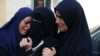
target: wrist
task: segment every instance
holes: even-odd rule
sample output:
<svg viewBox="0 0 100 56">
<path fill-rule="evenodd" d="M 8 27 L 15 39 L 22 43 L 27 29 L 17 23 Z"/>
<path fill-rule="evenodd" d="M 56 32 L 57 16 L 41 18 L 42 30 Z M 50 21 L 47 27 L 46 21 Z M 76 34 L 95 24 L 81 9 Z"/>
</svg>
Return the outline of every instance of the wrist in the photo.
<svg viewBox="0 0 100 56">
<path fill-rule="evenodd" d="M 25 50 L 27 52 L 33 48 L 31 47 Z"/>
</svg>

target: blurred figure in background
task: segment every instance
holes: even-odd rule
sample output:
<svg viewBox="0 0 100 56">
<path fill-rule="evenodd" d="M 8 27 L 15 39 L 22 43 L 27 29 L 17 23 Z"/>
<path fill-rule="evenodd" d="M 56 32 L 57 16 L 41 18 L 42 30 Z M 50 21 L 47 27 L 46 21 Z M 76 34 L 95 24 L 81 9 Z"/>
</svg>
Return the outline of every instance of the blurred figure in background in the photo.
<svg viewBox="0 0 100 56">
<path fill-rule="evenodd" d="M 42 7 L 44 7 L 44 0 L 38 0 L 37 3 L 37 8 Z"/>
</svg>

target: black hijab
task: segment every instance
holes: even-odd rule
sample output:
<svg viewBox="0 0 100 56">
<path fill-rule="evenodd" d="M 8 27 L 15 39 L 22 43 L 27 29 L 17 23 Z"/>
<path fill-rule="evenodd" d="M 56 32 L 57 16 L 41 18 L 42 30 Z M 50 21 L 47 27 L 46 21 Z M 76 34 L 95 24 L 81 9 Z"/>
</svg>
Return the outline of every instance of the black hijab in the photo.
<svg viewBox="0 0 100 56">
<path fill-rule="evenodd" d="M 59 35 L 62 34 L 60 37 L 61 41 L 60 39 L 60 45 L 59 50 L 57 56 L 91 56 L 92 49 L 91 40 L 91 39 L 88 27 L 84 13 L 84 12 L 81 6 L 77 1 L 73 0 L 65 0 L 61 2 L 56 6 L 55 11 L 58 10 L 61 15 L 63 19 L 68 27 L 68 31 L 63 33 L 61 32 L 60 31 Z"/>
<path fill-rule="evenodd" d="M 33 42 L 33 46 L 36 46 L 40 41 L 44 39 L 46 45 L 50 47 L 50 46 L 54 46 L 57 44 L 55 43 L 54 45 L 53 38 L 56 37 L 57 33 L 57 31 L 55 21 L 56 20 L 54 15 L 52 11 L 48 8 L 44 7 L 40 7 L 42 8 L 36 8 L 31 15 L 32 19 L 33 17 L 33 22 L 32 20 L 30 27 L 30 31 L 29 36 L 32 38 Z M 35 22 L 34 20 L 35 18 Z"/>
</svg>

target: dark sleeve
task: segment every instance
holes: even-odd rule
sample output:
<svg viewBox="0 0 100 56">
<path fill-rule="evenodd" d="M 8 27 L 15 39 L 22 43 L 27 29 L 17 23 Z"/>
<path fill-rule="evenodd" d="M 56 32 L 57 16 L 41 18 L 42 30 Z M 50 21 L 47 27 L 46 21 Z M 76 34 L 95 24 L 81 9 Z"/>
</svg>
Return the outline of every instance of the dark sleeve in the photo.
<svg viewBox="0 0 100 56">
<path fill-rule="evenodd" d="M 24 50 L 23 53 L 20 54 L 19 56 L 34 56 L 35 52 L 33 51 L 32 50 L 32 49 L 26 52 Z"/>
<path fill-rule="evenodd" d="M 7 53 L 4 49 L 0 47 L 0 56 L 8 56 Z"/>
<path fill-rule="evenodd" d="M 47 47 L 58 47 L 58 40 L 55 38 L 45 38 L 44 41 L 44 46 Z"/>
<path fill-rule="evenodd" d="M 26 53 L 27 56 L 33 56 L 34 54 L 35 53 L 31 50 L 33 49 L 30 50 L 27 52 Z"/>
</svg>

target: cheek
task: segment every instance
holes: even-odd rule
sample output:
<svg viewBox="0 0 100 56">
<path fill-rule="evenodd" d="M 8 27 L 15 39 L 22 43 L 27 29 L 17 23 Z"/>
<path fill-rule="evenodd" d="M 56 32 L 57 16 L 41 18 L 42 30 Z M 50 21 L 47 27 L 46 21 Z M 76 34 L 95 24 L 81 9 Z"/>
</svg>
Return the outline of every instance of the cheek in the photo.
<svg viewBox="0 0 100 56">
<path fill-rule="evenodd" d="M 64 27 L 66 25 L 62 22 L 61 22 L 57 24 L 61 27 Z"/>
<path fill-rule="evenodd" d="M 68 29 L 68 28 L 65 24 L 64 26 L 64 30 L 67 31 Z"/>
<path fill-rule="evenodd" d="M 22 33 L 22 31 L 24 28 L 24 24 L 21 23 L 19 26 L 19 32 Z"/>
<path fill-rule="evenodd" d="M 58 28 L 63 32 L 64 32 L 68 30 L 68 26 L 67 28 L 66 24 L 60 24 L 62 25 Z"/>
<path fill-rule="evenodd" d="M 21 24 L 19 27 L 19 32 L 21 33 L 22 28 Z"/>
<path fill-rule="evenodd" d="M 19 25 L 19 32 L 21 35 L 21 25 Z"/>
<path fill-rule="evenodd" d="M 30 24 L 29 22 L 28 27 L 30 30 Z"/>
<path fill-rule="evenodd" d="M 19 28 L 20 28 L 20 31 L 24 26 L 25 25 L 21 24 Z"/>
</svg>

